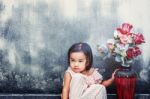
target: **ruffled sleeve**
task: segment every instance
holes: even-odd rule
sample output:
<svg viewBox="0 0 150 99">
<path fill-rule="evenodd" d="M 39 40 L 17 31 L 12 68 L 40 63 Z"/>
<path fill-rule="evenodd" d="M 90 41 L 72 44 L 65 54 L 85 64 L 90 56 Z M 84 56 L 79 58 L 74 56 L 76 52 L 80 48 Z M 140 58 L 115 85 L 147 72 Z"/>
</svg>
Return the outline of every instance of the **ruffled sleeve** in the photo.
<svg viewBox="0 0 150 99">
<path fill-rule="evenodd" d="M 101 74 L 99 73 L 97 68 L 95 69 L 94 69 L 93 73 L 89 76 L 87 76 L 86 81 L 87 85 L 89 86 L 93 84 L 100 84 L 102 82 L 103 78 Z"/>
<path fill-rule="evenodd" d="M 98 68 L 96 68 L 93 73 L 92 75 L 94 79 L 96 84 L 99 83 L 101 83 L 103 79 L 102 75 L 98 72 Z"/>
</svg>

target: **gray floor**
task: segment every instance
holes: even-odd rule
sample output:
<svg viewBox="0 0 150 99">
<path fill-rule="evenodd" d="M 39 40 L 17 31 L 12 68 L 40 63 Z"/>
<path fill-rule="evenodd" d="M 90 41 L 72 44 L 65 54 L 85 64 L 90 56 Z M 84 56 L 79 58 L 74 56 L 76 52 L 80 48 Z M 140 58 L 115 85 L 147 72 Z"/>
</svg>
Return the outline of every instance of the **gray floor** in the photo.
<svg viewBox="0 0 150 99">
<path fill-rule="evenodd" d="M 0 94 L 0 99 L 61 99 L 60 96 L 60 94 Z M 135 94 L 135 99 L 150 99 L 150 94 Z M 116 94 L 108 94 L 108 99 L 117 99 Z"/>
</svg>

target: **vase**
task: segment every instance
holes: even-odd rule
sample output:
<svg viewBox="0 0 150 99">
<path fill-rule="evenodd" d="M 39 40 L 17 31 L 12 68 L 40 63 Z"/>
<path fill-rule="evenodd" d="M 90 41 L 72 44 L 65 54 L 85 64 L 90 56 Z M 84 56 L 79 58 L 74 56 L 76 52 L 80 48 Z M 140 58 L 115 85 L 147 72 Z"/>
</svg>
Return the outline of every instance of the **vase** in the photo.
<svg viewBox="0 0 150 99">
<path fill-rule="evenodd" d="M 136 82 L 137 76 L 135 72 L 131 67 L 132 66 L 127 67 L 121 66 L 117 72 L 115 74 L 115 80 L 114 80 L 116 88 L 117 95 L 118 99 L 134 99 L 135 89 Z"/>
</svg>

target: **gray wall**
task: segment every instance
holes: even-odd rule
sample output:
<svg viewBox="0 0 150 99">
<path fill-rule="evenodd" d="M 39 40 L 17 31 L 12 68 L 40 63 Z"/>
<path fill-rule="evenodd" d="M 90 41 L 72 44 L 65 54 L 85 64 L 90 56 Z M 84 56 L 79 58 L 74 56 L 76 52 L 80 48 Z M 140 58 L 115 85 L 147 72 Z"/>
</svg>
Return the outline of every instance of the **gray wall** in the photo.
<svg viewBox="0 0 150 99">
<path fill-rule="evenodd" d="M 103 60 L 102 59 L 96 49 L 97 44 L 104 44 L 106 40 L 113 37 L 113 32 L 116 27 L 120 25 L 124 22 L 130 22 L 134 27 L 134 31 L 143 33 L 146 39 L 146 43 L 142 45 L 142 55 L 136 59 L 132 67 L 134 68 L 137 73 L 138 77 L 138 81 L 136 87 L 136 93 L 150 93 L 150 53 L 150 34 L 149 36 L 150 30 L 150 12 L 148 11 L 150 8 L 150 1 L 148 0 L 136 1 L 138 0 L 0 0 L 0 93 L 61 93 L 63 73 L 68 66 L 66 59 L 68 49 L 73 43 L 78 42 L 85 42 L 89 43 L 92 48 L 94 56 L 94 66 L 100 68 L 100 71 L 104 77 L 106 79 L 111 76 L 112 71 L 120 65 L 114 62 L 114 58 Z M 109 93 L 114 93 L 115 89 L 114 84 L 107 89 Z"/>
</svg>

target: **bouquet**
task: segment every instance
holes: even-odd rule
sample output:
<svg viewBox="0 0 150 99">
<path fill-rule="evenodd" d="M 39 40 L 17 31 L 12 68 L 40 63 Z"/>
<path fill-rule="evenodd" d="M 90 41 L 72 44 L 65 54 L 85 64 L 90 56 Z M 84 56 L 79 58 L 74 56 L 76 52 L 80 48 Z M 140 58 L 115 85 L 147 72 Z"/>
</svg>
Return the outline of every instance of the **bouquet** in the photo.
<svg viewBox="0 0 150 99">
<path fill-rule="evenodd" d="M 132 33 L 131 30 L 133 27 L 131 24 L 127 23 L 123 23 L 121 27 L 116 28 L 114 32 L 114 38 L 112 39 L 107 40 L 107 43 L 105 45 L 99 46 L 98 45 L 98 50 L 104 58 L 108 57 L 113 56 L 115 57 L 115 61 L 120 62 L 122 66 L 129 67 L 130 65 L 133 61 L 133 59 L 140 55 L 142 53 L 140 47 L 139 49 L 139 45 L 145 42 L 144 40 L 144 36 L 140 33 Z"/>
</svg>

